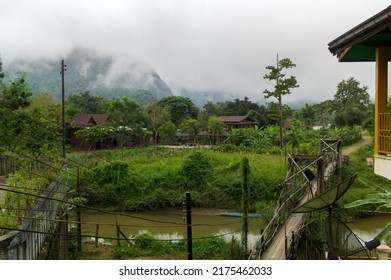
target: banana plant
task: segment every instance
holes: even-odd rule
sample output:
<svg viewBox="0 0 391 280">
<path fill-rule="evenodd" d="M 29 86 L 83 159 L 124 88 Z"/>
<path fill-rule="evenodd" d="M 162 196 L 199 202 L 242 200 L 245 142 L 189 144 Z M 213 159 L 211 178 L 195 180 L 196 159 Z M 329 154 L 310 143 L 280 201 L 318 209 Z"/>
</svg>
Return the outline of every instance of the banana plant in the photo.
<svg viewBox="0 0 391 280">
<path fill-rule="evenodd" d="M 380 210 L 386 208 L 391 208 L 391 192 L 371 182 L 370 183 L 360 178 L 359 180 L 365 185 L 371 189 L 375 191 L 375 192 L 367 195 L 363 198 L 344 205 L 345 208 L 352 208 L 360 206 L 369 204 L 373 205 L 377 205 L 376 210 Z M 391 222 L 385 226 L 375 238 L 380 241 L 386 240 L 391 234 Z"/>
</svg>

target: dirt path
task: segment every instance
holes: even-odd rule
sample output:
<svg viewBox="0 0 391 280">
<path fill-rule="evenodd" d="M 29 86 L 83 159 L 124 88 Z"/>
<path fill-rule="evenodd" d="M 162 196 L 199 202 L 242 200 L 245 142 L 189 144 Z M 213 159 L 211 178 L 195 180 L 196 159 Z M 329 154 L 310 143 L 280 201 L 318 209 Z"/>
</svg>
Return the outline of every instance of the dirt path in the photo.
<svg viewBox="0 0 391 280">
<path fill-rule="evenodd" d="M 369 144 L 373 141 L 372 137 L 367 134 L 364 134 L 361 141 L 353 145 L 349 146 L 345 148 L 343 148 L 342 153 L 344 155 L 348 155 L 353 152 L 364 146 Z"/>
</svg>

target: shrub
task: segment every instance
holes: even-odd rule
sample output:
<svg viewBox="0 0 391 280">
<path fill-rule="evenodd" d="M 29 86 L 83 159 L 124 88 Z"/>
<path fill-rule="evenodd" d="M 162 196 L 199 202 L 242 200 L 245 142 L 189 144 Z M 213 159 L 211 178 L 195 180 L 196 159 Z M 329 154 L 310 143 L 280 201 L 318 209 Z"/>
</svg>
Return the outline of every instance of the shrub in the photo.
<svg viewBox="0 0 391 280">
<path fill-rule="evenodd" d="M 201 185 L 205 183 L 206 179 L 212 172 L 212 167 L 209 161 L 209 157 L 205 154 L 199 151 L 195 151 L 188 156 L 185 160 L 183 165 L 182 172 L 183 176 L 186 178 L 188 187 L 191 189 L 198 189 Z"/>
</svg>

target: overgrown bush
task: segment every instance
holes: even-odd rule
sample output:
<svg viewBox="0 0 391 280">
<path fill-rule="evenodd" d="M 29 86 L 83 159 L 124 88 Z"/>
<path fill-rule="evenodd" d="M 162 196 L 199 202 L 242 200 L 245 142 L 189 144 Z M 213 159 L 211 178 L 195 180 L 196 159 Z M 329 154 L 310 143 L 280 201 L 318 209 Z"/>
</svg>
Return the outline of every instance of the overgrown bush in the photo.
<svg viewBox="0 0 391 280">
<path fill-rule="evenodd" d="M 182 174 L 186 179 L 189 190 L 198 188 L 205 184 L 207 178 L 212 172 L 212 167 L 209 161 L 209 157 L 205 154 L 200 151 L 195 151 L 187 156 L 185 159 L 182 170 Z"/>
</svg>

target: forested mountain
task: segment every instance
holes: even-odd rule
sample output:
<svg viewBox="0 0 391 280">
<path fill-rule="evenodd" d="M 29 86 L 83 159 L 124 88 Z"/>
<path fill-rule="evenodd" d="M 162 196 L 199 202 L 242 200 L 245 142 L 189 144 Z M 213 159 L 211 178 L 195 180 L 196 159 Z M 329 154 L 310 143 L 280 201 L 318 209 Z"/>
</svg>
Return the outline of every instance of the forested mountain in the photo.
<svg viewBox="0 0 391 280">
<path fill-rule="evenodd" d="M 171 96 L 172 92 L 168 85 L 160 77 L 156 72 L 147 70 L 136 64 L 115 60 L 108 56 L 101 55 L 86 49 L 74 48 L 64 60 L 66 65 L 65 80 L 65 87 L 66 95 L 88 91 L 92 94 L 109 98 L 126 96 L 132 98 L 141 103 L 146 103 L 159 100 L 164 97 Z M 42 93 L 48 93 L 53 94 L 56 98 L 60 98 L 61 94 L 61 61 L 60 60 L 41 60 L 31 61 L 23 60 L 15 61 L 6 65 L 6 72 L 13 74 L 19 71 L 23 71 L 27 73 L 26 81 L 30 84 L 33 94 Z"/>
</svg>

